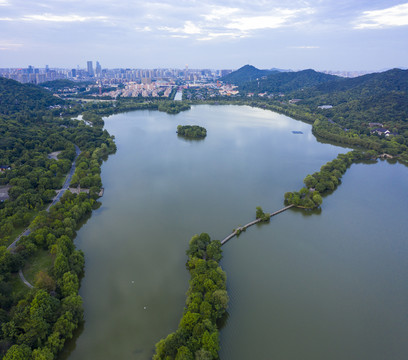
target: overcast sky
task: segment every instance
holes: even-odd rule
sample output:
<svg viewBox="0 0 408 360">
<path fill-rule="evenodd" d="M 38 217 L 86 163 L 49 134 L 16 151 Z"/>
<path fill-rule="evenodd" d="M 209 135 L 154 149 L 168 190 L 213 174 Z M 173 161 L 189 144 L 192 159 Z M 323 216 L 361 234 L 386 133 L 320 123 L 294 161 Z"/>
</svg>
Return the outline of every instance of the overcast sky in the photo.
<svg viewBox="0 0 408 360">
<path fill-rule="evenodd" d="M 259 68 L 268 68 L 332 70 L 378 70 L 395 67 L 408 67 L 408 2 L 392 0 L 313 0 L 309 1 L 293 0 L 289 2 L 270 0 L 217 0 L 179 0 L 150 2 L 137 0 L 45 0 L 41 1 L 21 0 L 0 0 L 0 67 L 44 67 L 46 63 L 51 67 L 85 67 L 87 60 L 99 61 L 103 67 L 159 68 L 164 67 L 184 68 L 186 64 L 191 68 L 235 69 L 246 64 L 251 64 Z"/>
</svg>

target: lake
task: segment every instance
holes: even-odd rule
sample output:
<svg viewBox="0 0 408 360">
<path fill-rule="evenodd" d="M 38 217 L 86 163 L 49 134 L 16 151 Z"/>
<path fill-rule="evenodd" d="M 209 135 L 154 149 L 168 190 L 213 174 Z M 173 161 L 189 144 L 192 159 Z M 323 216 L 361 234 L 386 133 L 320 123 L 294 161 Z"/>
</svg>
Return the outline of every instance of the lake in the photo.
<svg viewBox="0 0 408 360">
<path fill-rule="evenodd" d="M 105 127 L 115 137 L 118 150 L 102 166 L 102 179 L 105 190 L 101 206 L 78 232 L 76 245 L 85 252 L 86 265 L 80 291 L 84 301 L 85 323 L 81 332 L 65 349 L 60 359 L 151 359 L 156 342 L 176 329 L 182 314 L 189 277 L 185 268 L 187 243 L 194 234 L 206 232 L 214 239 L 222 239 L 235 228 L 254 219 L 257 205 L 270 212 L 283 208 L 283 196 L 286 191 L 300 190 L 303 178 L 348 149 L 317 142 L 311 131 L 311 126 L 276 113 L 250 107 L 200 105 L 175 116 L 156 111 L 138 111 L 115 115 L 105 119 Z M 351 165 L 338 189 L 324 200 L 321 213 L 314 214 L 292 209 L 273 218 L 269 224 L 254 226 L 224 246 L 221 264 L 227 274 L 227 284 L 230 297 L 229 317 L 221 332 L 220 358 L 224 360 L 257 359 L 405 359 L 408 352 L 408 283 L 407 200 L 408 168 L 382 161 L 373 165 Z M 187 140 L 176 135 L 178 124 L 204 126 L 208 136 L 203 140 Z"/>
</svg>

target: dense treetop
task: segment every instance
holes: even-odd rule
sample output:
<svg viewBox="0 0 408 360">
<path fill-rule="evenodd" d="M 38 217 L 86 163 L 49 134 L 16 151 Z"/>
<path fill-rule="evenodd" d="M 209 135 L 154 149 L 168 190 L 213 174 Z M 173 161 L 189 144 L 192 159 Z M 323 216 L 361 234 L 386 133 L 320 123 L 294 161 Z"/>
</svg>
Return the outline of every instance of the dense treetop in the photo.
<svg viewBox="0 0 408 360">
<path fill-rule="evenodd" d="M 54 96 L 47 90 L 32 84 L 22 84 L 13 80 L 0 77 L 0 115 L 8 115 L 25 110 L 33 111 L 46 109 L 50 106 L 64 103 L 64 101 Z"/>
<path fill-rule="evenodd" d="M 206 129 L 197 125 L 187 125 L 181 126 L 183 125 L 178 125 L 177 128 L 177 133 L 182 136 L 190 138 L 202 138 L 206 137 L 207 133 Z"/>
</svg>

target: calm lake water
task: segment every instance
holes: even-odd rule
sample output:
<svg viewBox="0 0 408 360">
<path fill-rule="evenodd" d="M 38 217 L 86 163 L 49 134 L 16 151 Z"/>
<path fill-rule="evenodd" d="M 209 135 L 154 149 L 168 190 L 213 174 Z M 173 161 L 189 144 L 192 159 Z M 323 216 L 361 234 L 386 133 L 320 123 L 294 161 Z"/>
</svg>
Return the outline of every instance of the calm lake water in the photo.
<svg viewBox="0 0 408 360">
<path fill-rule="evenodd" d="M 236 227 L 254 219 L 256 205 L 269 212 L 282 208 L 284 192 L 300 189 L 304 177 L 347 149 L 317 142 L 311 132 L 311 126 L 275 113 L 247 107 L 202 105 L 175 116 L 155 111 L 140 111 L 112 116 L 105 120 L 107 130 L 115 136 L 118 150 L 102 167 L 102 179 L 105 191 L 101 206 L 77 234 L 76 245 L 85 252 L 86 265 L 80 293 L 84 300 L 85 322 L 82 332 L 67 348 L 61 359 L 77 360 L 88 359 L 151 359 L 156 341 L 176 329 L 182 313 L 189 277 L 185 265 L 188 242 L 195 233 L 208 232 L 213 239 L 222 239 Z M 343 182 L 335 193 L 325 198 L 321 214 L 307 215 L 302 211 L 290 210 L 272 219 L 271 224 L 252 227 L 223 247 L 224 257 L 221 264 L 227 273 L 230 298 L 229 317 L 221 332 L 221 360 L 274 359 L 322 359 L 406 359 L 408 352 L 408 240 L 407 204 L 408 169 L 402 165 L 380 162 L 373 165 L 353 165 L 343 177 Z M 189 141 L 177 136 L 176 127 L 180 124 L 194 124 L 206 127 L 208 136 L 204 141 Z"/>
</svg>

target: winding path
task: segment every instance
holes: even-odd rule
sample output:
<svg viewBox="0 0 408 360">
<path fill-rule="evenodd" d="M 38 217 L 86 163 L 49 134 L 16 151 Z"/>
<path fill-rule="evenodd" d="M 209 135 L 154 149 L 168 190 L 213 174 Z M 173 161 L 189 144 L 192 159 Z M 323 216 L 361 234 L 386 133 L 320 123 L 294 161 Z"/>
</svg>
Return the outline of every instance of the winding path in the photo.
<svg viewBox="0 0 408 360">
<path fill-rule="evenodd" d="M 20 279 L 22 280 L 24 284 L 30 288 L 34 288 L 35 287 L 26 280 L 22 271 L 22 269 L 20 269 L 19 272 Z"/>
<path fill-rule="evenodd" d="M 249 227 L 254 225 L 257 223 L 261 222 L 262 220 L 263 219 L 259 218 L 243 226 L 236 229 L 236 230 L 221 241 L 221 245 L 223 245 L 228 241 L 239 234 L 241 231 L 245 230 Z M 285 211 L 295 206 L 294 204 L 287 206 L 269 215 L 272 217 Z"/>
<path fill-rule="evenodd" d="M 47 212 L 49 212 L 50 208 L 57 203 L 68 188 L 72 180 L 72 177 L 75 172 L 76 166 L 76 161 L 78 157 L 81 152 L 78 146 L 74 144 L 75 148 L 76 154 L 74 159 L 70 170 L 61 189 L 56 192 L 58 192 L 51 203 L 46 209 Z M 21 237 L 29 235 L 32 232 L 28 226 L 14 241 L 14 242 L 9 245 L 7 249 L 11 252 L 14 252 L 17 244 Z M 33 285 L 26 280 L 22 271 L 22 269 L 19 270 L 19 275 L 24 284 L 33 289 Z"/>
</svg>

